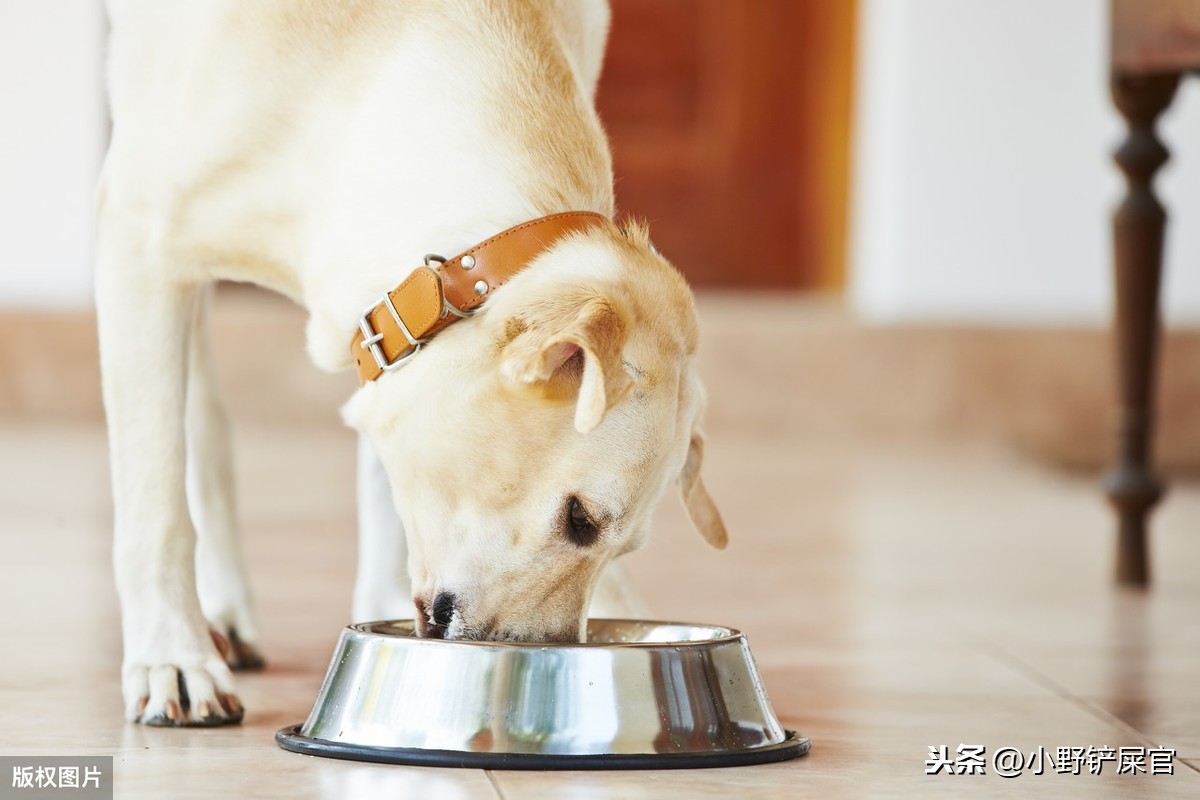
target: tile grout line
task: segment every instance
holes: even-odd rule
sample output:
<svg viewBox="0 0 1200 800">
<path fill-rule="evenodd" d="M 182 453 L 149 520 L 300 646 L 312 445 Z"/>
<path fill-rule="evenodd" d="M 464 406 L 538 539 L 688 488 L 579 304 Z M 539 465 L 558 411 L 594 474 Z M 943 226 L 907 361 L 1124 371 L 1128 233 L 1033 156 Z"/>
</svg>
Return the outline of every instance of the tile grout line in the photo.
<svg viewBox="0 0 1200 800">
<path fill-rule="evenodd" d="M 983 650 L 999 660 L 1018 670 L 1052 693 L 1078 707 L 1093 716 L 1118 728 L 1147 741 L 1157 747 L 1165 746 L 1148 734 L 1134 727 L 1105 709 L 1084 698 L 1077 696 L 1018 657 L 1000 647 L 985 640 L 980 640 L 979 644 Z M 1177 758 L 1178 762 L 1194 772 L 1200 773 L 1200 766 L 1194 764 L 1187 758 Z"/>
<path fill-rule="evenodd" d="M 488 769 L 484 771 L 489 781 L 500 800 L 507 800 L 505 794 L 500 785 L 494 770 Z"/>
</svg>

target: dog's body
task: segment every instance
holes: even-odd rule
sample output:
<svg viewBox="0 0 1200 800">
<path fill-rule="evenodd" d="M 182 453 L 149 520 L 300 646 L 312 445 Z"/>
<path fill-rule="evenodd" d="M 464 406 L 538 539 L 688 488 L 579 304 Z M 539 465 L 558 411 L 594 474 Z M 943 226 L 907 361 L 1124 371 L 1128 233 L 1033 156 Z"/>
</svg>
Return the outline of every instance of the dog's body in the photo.
<svg viewBox="0 0 1200 800">
<path fill-rule="evenodd" d="M 449 256 L 519 222 L 570 209 L 613 215 L 610 157 L 592 102 L 609 16 L 603 0 L 523 2 L 465 0 L 161 4 L 150 0 L 111 0 L 110 88 L 114 127 L 99 194 L 97 301 L 114 486 L 116 571 L 125 639 L 124 690 L 129 718 L 153 724 L 219 724 L 241 718 L 228 667 L 256 663 L 256 634 L 236 539 L 227 426 L 211 380 L 206 334 L 209 285 L 221 278 L 257 283 L 286 294 L 309 310 L 308 350 L 319 367 L 335 371 L 351 364 L 351 337 L 365 306 L 396 285 L 432 249 Z M 712 544 L 723 546 L 724 529 L 699 480 L 701 391 L 694 371 L 695 323 L 690 294 L 679 276 L 653 251 L 643 233 L 609 225 L 563 238 L 486 301 L 477 317 L 446 329 L 406 366 L 360 388 L 343 412 L 381 459 L 409 541 L 387 544 L 387 519 L 363 520 L 386 535 L 367 539 L 385 570 L 360 582 L 355 611 L 392 608 L 403 596 L 370 600 L 406 554 L 424 635 L 524 639 L 578 639 L 588 602 L 606 564 L 641 543 L 650 510 L 670 480 L 679 479 L 692 518 Z M 234 641 L 219 651 L 209 625 Z"/>
</svg>

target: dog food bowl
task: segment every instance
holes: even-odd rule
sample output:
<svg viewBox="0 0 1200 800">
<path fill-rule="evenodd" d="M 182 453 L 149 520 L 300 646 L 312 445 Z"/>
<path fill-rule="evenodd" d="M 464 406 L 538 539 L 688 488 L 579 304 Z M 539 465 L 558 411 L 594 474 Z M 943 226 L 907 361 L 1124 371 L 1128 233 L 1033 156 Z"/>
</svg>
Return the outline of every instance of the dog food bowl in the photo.
<svg viewBox="0 0 1200 800">
<path fill-rule="evenodd" d="M 588 623 L 588 642 L 567 644 L 448 641 L 416 638 L 413 620 L 356 624 L 344 629 L 314 706 L 305 723 L 277 731 L 276 740 L 285 749 L 312 755 L 398 764 L 513 769 L 615 769 L 731 766 L 785 760 L 805 754 L 810 741 L 782 728 L 769 705 L 743 633 L 726 627 L 597 618 Z"/>
</svg>

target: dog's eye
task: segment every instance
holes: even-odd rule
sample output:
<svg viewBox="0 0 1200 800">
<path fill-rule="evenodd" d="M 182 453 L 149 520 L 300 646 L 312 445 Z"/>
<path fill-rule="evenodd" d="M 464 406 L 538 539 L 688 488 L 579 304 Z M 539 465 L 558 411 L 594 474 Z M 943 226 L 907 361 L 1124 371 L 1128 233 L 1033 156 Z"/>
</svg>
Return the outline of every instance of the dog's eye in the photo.
<svg viewBox="0 0 1200 800">
<path fill-rule="evenodd" d="M 576 496 L 570 496 L 567 506 L 567 534 L 575 544 L 584 547 L 591 545 L 596 541 L 599 531 Z"/>
</svg>

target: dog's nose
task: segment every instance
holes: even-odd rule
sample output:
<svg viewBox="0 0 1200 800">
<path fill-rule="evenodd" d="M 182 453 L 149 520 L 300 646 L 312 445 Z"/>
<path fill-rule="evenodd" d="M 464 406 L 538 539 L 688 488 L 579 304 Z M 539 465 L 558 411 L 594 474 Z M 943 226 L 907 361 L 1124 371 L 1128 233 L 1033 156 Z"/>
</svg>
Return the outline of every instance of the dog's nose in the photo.
<svg viewBox="0 0 1200 800">
<path fill-rule="evenodd" d="M 423 597 L 413 597 L 417 613 L 416 621 L 418 633 L 422 638 L 445 639 L 447 627 L 452 621 L 456 604 L 456 598 L 451 592 L 440 592 L 434 598 L 432 604 Z"/>
<path fill-rule="evenodd" d="M 432 608 L 432 620 L 434 625 L 444 627 L 450 625 L 455 610 L 456 602 L 456 597 L 452 593 L 446 592 L 441 592 L 436 595 Z"/>
</svg>

